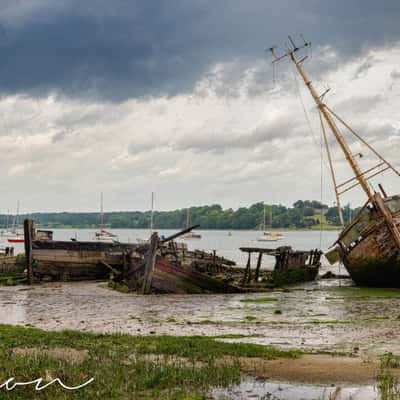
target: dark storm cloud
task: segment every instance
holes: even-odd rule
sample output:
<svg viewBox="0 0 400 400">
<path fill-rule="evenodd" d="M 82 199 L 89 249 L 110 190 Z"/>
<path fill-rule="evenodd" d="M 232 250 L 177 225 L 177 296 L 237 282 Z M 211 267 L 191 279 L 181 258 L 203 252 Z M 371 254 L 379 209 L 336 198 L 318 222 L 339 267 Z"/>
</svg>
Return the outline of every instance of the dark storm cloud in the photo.
<svg viewBox="0 0 400 400">
<path fill-rule="evenodd" d="M 1 0 L 0 5 L 1 38 L 0 43 L 0 90 L 4 93 L 30 93 L 41 95 L 53 90 L 75 97 L 99 97 L 112 100 L 165 93 L 170 95 L 193 88 L 193 84 L 212 64 L 237 58 L 250 59 L 264 57 L 262 50 L 266 46 L 282 42 L 288 33 L 302 32 L 317 44 L 330 44 L 344 52 L 357 51 L 363 48 L 397 39 L 399 32 L 400 1 L 388 0 L 383 3 L 372 0 L 359 0 L 332 2 L 312 0 L 251 1 L 233 0 L 131 0 L 108 1 L 102 0 L 79 1 L 73 0 L 32 0 L 25 2 Z"/>
</svg>

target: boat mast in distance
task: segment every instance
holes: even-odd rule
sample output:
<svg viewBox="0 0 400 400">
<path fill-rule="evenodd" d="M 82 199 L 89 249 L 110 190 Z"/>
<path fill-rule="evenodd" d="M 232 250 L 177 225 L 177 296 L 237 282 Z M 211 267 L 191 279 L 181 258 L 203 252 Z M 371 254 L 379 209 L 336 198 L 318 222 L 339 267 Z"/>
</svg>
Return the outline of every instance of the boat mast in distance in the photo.
<svg viewBox="0 0 400 400">
<path fill-rule="evenodd" d="M 182 239 L 201 239 L 202 237 L 203 236 L 199 233 L 198 233 L 191 230 L 182 236 Z M 186 225 L 187 230 L 189 228 L 191 223 L 190 218 L 190 206 L 187 210 L 187 218 Z"/>
<path fill-rule="evenodd" d="M 151 206 L 150 223 L 150 234 L 152 234 L 154 230 L 154 192 L 152 192 L 151 195 Z"/>
<path fill-rule="evenodd" d="M 100 217 L 99 230 L 95 231 L 93 239 L 94 241 L 109 242 L 118 242 L 118 236 L 114 234 L 105 229 L 104 218 L 103 196 L 103 192 L 101 192 L 100 195 Z"/>
</svg>

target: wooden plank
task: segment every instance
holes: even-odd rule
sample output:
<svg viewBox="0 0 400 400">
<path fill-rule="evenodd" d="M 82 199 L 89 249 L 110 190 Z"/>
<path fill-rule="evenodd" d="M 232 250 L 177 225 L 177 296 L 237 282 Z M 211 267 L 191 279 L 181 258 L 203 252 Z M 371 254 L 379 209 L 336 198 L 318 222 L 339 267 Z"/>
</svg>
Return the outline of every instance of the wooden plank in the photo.
<svg viewBox="0 0 400 400">
<path fill-rule="evenodd" d="M 260 252 L 271 255 L 275 255 L 276 251 L 276 249 L 263 248 L 255 247 L 240 247 L 239 249 L 244 252 L 251 253 L 255 252 L 259 253 Z"/>
<path fill-rule="evenodd" d="M 255 282 L 258 282 L 260 269 L 261 266 L 263 253 L 261 252 L 260 252 L 258 257 L 256 269 L 255 274 Z"/>
<path fill-rule="evenodd" d="M 246 266 L 244 273 L 242 284 L 244 286 L 248 281 L 248 277 L 250 274 L 251 255 L 251 252 L 248 253 L 248 258 Z"/>
<path fill-rule="evenodd" d="M 33 284 L 33 268 L 32 261 L 33 263 L 32 250 L 32 245 L 34 229 L 33 226 L 33 221 L 29 219 L 25 219 L 24 222 L 24 239 L 25 251 L 27 267 L 27 273 L 28 283 L 29 285 Z"/>
<path fill-rule="evenodd" d="M 162 240 L 161 239 L 161 243 L 166 243 L 175 239 L 189 232 L 194 229 L 198 228 L 201 225 L 193 225 L 170 236 Z"/>
<path fill-rule="evenodd" d="M 158 234 L 155 231 L 151 236 L 149 252 L 147 258 L 143 283 L 142 290 L 142 294 L 146 294 L 150 293 L 156 260 L 159 242 Z"/>
</svg>

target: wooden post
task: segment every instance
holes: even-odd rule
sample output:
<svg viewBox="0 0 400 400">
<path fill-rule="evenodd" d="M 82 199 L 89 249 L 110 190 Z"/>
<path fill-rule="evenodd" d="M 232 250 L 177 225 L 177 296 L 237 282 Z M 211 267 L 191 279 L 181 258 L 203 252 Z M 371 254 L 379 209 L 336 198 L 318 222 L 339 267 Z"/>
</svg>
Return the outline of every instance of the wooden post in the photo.
<svg viewBox="0 0 400 400">
<path fill-rule="evenodd" d="M 248 252 L 248 258 L 247 262 L 243 279 L 242 285 L 245 285 L 247 281 L 248 283 L 248 278 L 250 274 L 251 255 L 251 252 Z"/>
<path fill-rule="evenodd" d="M 27 220 L 24 220 L 24 234 L 25 254 L 27 266 L 27 277 L 28 283 L 29 285 L 33 284 L 33 269 L 32 262 L 33 264 L 32 251 L 32 243 L 34 230 L 33 229 L 33 221 L 29 219 L 25 219 Z"/>
<path fill-rule="evenodd" d="M 160 240 L 157 232 L 153 232 L 151 236 L 150 245 L 148 256 L 146 263 L 142 289 L 142 294 L 149 294 L 151 290 L 151 287 L 154 271 L 156 260 L 157 252 Z"/>
<path fill-rule="evenodd" d="M 261 267 L 263 253 L 260 250 L 259 254 L 256 268 L 255 277 L 255 282 L 258 282 L 259 276 L 260 267 Z"/>
<path fill-rule="evenodd" d="M 244 271 L 243 279 L 242 283 L 243 287 L 245 285 L 247 281 L 247 277 L 250 270 L 251 254 L 250 250 L 249 253 L 248 251 L 249 257 L 247 258 L 247 262 L 246 267 Z"/>
</svg>

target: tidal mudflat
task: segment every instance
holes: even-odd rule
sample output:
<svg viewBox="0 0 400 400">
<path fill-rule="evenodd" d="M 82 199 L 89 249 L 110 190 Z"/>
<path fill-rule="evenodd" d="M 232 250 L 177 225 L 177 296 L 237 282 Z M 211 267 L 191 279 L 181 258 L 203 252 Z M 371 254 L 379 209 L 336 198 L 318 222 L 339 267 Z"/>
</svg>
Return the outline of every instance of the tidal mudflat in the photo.
<svg viewBox="0 0 400 400">
<path fill-rule="evenodd" d="M 343 352 L 369 356 L 382 354 L 386 351 L 400 352 L 400 290 L 382 289 L 366 289 L 349 286 L 350 280 L 326 280 L 296 286 L 284 291 L 275 291 L 265 294 L 195 295 L 155 295 L 145 296 L 118 293 L 109 289 L 102 283 L 60 283 L 32 286 L 0 287 L 0 319 L 3 323 L 30 326 L 48 330 L 58 330 L 71 329 L 85 331 L 114 333 L 119 332 L 137 335 L 176 335 L 180 336 L 201 335 L 215 336 L 246 335 L 242 338 L 223 339 L 276 346 L 284 349 L 293 348 L 309 351 Z"/>
<path fill-rule="evenodd" d="M 322 280 L 261 294 L 200 295 L 156 295 L 144 296 L 120 293 L 109 289 L 104 283 L 51 283 L 29 287 L 21 286 L 0 288 L 0 319 L 2 323 L 43 329 L 49 331 L 74 330 L 84 332 L 107 333 L 125 333 L 137 337 L 182 336 L 186 337 L 211 336 L 218 342 L 240 342 L 266 346 L 301 354 L 296 360 L 285 357 L 272 360 L 254 356 L 249 359 L 244 352 L 236 361 L 245 377 L 240 383 L 233 379 L 228 385 L 208 391 L 207 395 L 216 398 L 264 398 L 269 393 L 276 399 L 299 398 L 322 398 L 340 390 L 337 398 L 378 398 L 376 382 L 381 369 L 381 356 L 386 353 L 400 354 L 400 291 L 392 289 L 364 289 L 351 286 L 351 280 Z M 315 397 L 303 397 L 306 392 Z M 230 362 L 226 358 L 220 362 Z"/>
</svg>

